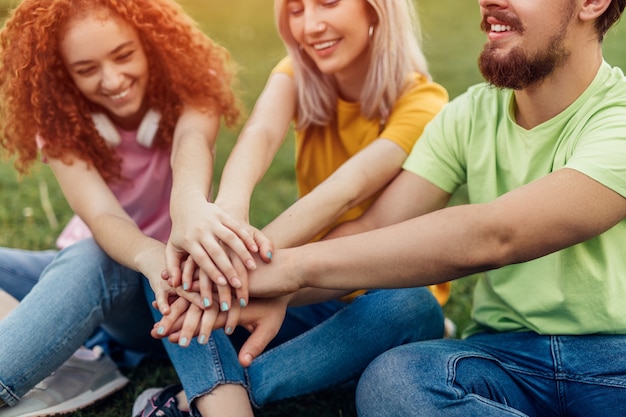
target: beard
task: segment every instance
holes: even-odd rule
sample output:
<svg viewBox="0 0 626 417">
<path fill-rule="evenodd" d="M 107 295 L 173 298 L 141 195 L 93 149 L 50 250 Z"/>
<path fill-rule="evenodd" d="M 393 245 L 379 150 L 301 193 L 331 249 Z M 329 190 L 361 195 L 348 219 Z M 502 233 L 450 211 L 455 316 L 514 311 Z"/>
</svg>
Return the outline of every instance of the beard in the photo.
<svg viewBox="0 0 626 417">
<path fill-rule="evenodd" d="M 575 6 L 572 1 L 565 12 L 557 30 L 545 49 L 538 52 L 527 52 L 520 46 L 515 47 L 507 54 L 503 54 L 495 44 L 487 42 L 479 58 L 479 68 L 484 78 L 492 85 L 499 88 L 508 88 L 516 90 L 521 90 L 542 81 L 551 74 L 561 65 L 565 62 L 570 55 L 570 51 L 566 49 L 563 41 L 567 32 L 569 22 L 573 15 Z M 500 15 L 496 12 L 492 14 L 507 22 L 521 34 L 527 32 L 522 24 L 516 17 Z M 490 30 L 490 26 L 487 22 L 485 17 L 480 27 L 486 32 Z"/>
<path fill-rule="evenodd" d="M 542 81 L 547 77 L 569 57 L 570 53 L 562 44 L 562 35 L 558 35 L 547 49 L 533 56 L 529 56 L 519 47 L 515 47 L 506 55 L 499 56 L 498 48 L 491 44 L 486 45 L 480 55 L 479 62 L 479 68 L 484 78 L 491 84 L 499 88 L 508 88 L 516 90 L 520 90 Z"/>
</svg>

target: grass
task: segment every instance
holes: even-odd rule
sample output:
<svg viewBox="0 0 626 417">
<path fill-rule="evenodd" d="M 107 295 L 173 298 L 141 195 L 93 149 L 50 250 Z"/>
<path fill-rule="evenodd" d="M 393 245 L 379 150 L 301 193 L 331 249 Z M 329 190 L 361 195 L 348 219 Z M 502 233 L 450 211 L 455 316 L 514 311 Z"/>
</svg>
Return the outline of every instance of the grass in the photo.
<svg viewBox="0 0 626 417">
<path fill-rule="evenodd" d="M 183 7 L 196 19 L 207 34 L 228 48 L 241 67 L 239 89 L 249 110 L 263 88 L 267 75 L 284 51 L 273 25 L 271 0 L 230 0 L 226 2 L 218 0 L 179 0 Z M 0 245 L 33 249 L 52 248 L 57 234 L 70 217 L 71 213 L 48 167 L 38 164 L 29 176 L 19 179 L 10 162 L 0 163 L 0 195 L 3 202 L 0 206 Z M 468 86 L 482 80 L 475 63 L 485 38 L 478 29 L 479 15 L 476 2 L 460 2 L 456 0 L 422 0 L 418 6 L 425 38 L 425 49 L 433 78 L 447 88 L 452 98 L 464 91 Z M 294 200 L 296 196 L 293 167 L 293 141 L 286 140 L 270 170 L 253 195 L 251 214 L 251 221 L 258 226 L 263 226 Z M 132 381 L 127 388 L 96 405 L 72 414 L 75 417 L 109 417 L 128 416 L 134 399 L 145 387 L 165 385 L 176 381 L 177 376 L 168 362 L 149 359 L 136 368 L 124 371 Z M 355 416 L 352 391 L 348 389 L 337 389 L 269 406 L 257 414 L 262 417 L 307 416 Z M 474 276 L 454 282 L 451 300 L 445 307 L 446 315 L 454 320 L 461 330 L 468 322 Z M 606 38 L 604 48 L 607 61 L 626 70 L 626 56 L 622 45 L 626 35 L 626 23 L 622 22 Z M 235 130 L 222 130 L 219 142 L 215 180 L 219 182 L 219 174 L 239 132 Z M 7 6 L 16 4 L 16 0 L 0 0 L 0 18 L 6 17 Z"/>
</svg>

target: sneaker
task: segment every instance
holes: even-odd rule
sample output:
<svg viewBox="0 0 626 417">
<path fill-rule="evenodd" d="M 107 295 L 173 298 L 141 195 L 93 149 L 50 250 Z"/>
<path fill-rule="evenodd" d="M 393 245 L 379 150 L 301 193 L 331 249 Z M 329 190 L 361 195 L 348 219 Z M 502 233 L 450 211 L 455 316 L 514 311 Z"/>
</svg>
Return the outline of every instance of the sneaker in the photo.
<svg viewBox="0 0 626 417">
<path fill-rule="evenodd" d="M 48 416 L 71 412 L 90 405 L 128 385 L 129 380 L 120 373 L 115 364 L 97 345 L 94 349 L 88 349 L 82 348 L 77 352 L 54 372 L 23 396 L 14 407 L 0 407 L 0 417 L 31 417 Z"/>
<path fill-rule="evenodd" d="M 164 388 L 151 388 L 144 391 L 138 396 L 133 405 L 132 414 L 133 417 L 189 417 L 192 415 L 189 412 L 178 409 L 178 402 L 175 395 L 182 391 L 182 386 L 179 384 L 168 386 Z"/>
</svg>

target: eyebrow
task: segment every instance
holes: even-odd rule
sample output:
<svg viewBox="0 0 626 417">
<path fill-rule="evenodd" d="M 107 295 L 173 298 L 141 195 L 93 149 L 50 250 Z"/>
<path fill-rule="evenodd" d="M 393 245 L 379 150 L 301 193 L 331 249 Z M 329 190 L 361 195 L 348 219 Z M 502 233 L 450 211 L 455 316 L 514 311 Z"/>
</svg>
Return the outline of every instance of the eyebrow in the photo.
<svg viewBox="0 0 626 417">
<path fill-rule="evenodd" d="M 127 47 L 132 45 L 136 42 L 132 40 L 131 41 L 125 42 L 121 44 L 108 53 L 110 54 L 108 55 L 112 55 L 117 53 Z M 91 63 L 91 60 L 83 60 L 81 61 L 77 61 L 69 65 L 73 67 L 77 66 L 89 64 Z"/>
</svg>

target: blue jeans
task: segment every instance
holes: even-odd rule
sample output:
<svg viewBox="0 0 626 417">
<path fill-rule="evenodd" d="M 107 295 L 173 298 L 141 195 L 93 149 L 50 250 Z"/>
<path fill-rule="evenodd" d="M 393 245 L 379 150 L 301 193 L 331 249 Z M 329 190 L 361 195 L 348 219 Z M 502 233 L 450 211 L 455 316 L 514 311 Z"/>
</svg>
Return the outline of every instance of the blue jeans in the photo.
<svg viewBox="0 0 626 417">
<path fill-rule="evenodd" d="M 44 270 L 38 282 L 7 317 L 0 321 L 0 396 L 7 404 L 12 405 L 31 388 L 46 377 L 70 357 L 99 326 L 103 328 L 120 343 L 130 348 L 146 351 L 162 349 L 161 342 L 151 338 L 149 333 L 153 323 L 142 285 L 146 279 L 139 273 L 123 266 L 109 258 L 92 239 L 85 239 L 61 251 Z"/>
<path fill-rule="evenodd" d="M 186 349 L 171 343 L 166 343 L 166 348 L 187 394 L 192 401 L 202 395 L 212 391 L 216 386 L 226 383 L 239 384 L 247 387 L 252 403 L 257 407 L 279 400 L 306 394 L 332 387 L 356 379 L 371 361 L 386 350 L 406 343 L 443 337 L 443 311 L 430 291 L 424 288 L 395 290 L 375 290 L 358 297 L 350 304 L 332 301 L 318 305 L 288 309 L 286 318 L 278 337 L 282 343 L 268 349 L 245 370 L 238 362 L 236 349 L 222 330 L 214 331 L 207 345 L 201 346 L 194 340 Z"/>
<path fill-rule="evenodd" d="M 0 248 L 0 288 L 18 300 L 22 300 L 38 281 L 42 272 L 52 261 L 57 254 L 57 250 L 36 251 L 8 248 Z"/>
<path fill-rule="evenodd" d="M 626 335 L 544 336 L 529 332 L 492 334 L 483 333 L 464 340 L 446 340 L 419 342 L 392 349 L 375 360 L 362 375 L 357 388 L 357 412 L 360 417 L 419 416 L 482 416 L 577 416 L 584 417 L 625 415 L 626 406 Z"/>
</svg>

